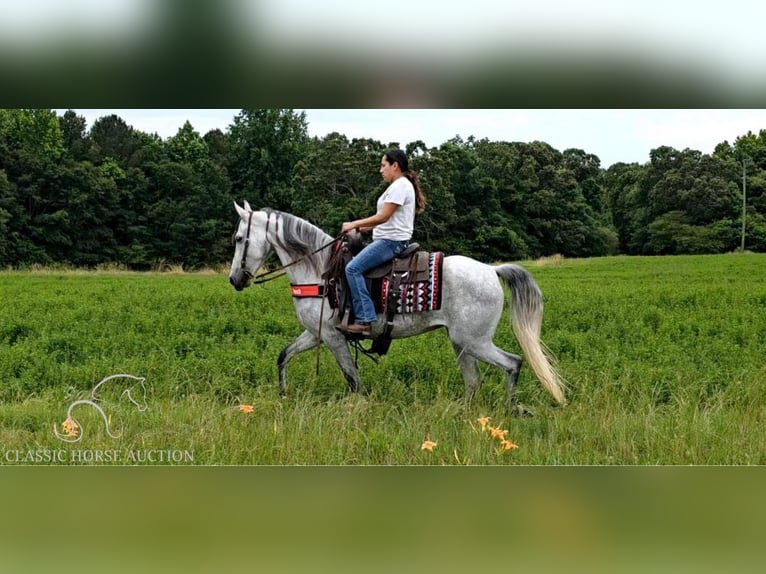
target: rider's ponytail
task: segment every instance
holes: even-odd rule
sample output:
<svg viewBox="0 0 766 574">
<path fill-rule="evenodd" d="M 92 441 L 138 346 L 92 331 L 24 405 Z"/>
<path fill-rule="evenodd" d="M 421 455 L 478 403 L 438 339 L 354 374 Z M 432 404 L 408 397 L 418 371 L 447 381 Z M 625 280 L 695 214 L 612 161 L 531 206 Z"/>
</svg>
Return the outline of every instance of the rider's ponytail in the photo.
<svg viewBox="0 0 766 574">
<path fill-rule="evenodd" d="M 416 206 L 415 213 L 419 216 L 425 209 L 427 201 L 425 196 L 421 189 L 417 172 L 409 169 L 409 164 L 408 159 L 404 151 L 400 149 L 388 150 L 384 155 L 389 164 L 397 163 L 402 173 L 413 185 L 415 192 L 415 198 Z"/>
</svg>

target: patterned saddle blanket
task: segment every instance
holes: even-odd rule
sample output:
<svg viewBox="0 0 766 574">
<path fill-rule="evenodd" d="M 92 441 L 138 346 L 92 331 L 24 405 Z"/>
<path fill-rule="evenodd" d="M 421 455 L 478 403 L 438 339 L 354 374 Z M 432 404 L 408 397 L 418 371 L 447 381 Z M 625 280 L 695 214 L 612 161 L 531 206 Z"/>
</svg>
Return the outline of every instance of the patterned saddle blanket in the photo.
<svg viewBox="0 0 766 574">
<path fill-rule="evenodd" d="M 418 251 L 411 256 L 415 261 L 410 261 L 399 259 L 395 260 L 391 274 L 381 278 L 378 291 L 378 285 L 373 283 L 374 289 L 371 293 L 381 312 L 386 313 L 392 310 L 396 314 L 424 312 L 437 310 L 441 309 L 442 275 L 443 252 L 434 252 Z M 395 309 L 389 309 L 392 304 L 396 305 Z"/>
</svg>

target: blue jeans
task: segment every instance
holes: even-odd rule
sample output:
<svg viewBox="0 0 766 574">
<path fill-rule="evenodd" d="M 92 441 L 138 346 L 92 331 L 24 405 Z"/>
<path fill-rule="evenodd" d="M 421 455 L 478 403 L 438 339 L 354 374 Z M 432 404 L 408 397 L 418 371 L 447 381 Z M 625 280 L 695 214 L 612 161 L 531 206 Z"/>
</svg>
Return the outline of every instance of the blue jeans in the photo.
<svg viewBox="0 0 766 574">
<path fill-rule="evenodd" d="M 367 288 L 364 273 L 384 263 L 393 259 L 408 247 L 409 241 L 399 241 L 383 239 L 377 239 L 365 247 L 362 251 L 358 253 L 346 267 L 345 271 L 352 299 L 353 308 L 357 323 L 374 323 L 377 318 L 374 305 Z"/>
</svg>

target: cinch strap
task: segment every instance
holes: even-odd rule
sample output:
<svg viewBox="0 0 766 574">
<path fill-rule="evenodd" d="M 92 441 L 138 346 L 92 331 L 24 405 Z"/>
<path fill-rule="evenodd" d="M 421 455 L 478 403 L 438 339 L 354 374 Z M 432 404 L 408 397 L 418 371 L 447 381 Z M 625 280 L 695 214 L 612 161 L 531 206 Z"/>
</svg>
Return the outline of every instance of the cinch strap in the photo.
<svg viewBox="0 0 766 574">
<path fill-rule="evenodd" d="M 292 296 L 296 298 L 324 297 L 324 285 L 318 284 L 296 285 L 291 284 L 291 288 Z"/>
</svg>

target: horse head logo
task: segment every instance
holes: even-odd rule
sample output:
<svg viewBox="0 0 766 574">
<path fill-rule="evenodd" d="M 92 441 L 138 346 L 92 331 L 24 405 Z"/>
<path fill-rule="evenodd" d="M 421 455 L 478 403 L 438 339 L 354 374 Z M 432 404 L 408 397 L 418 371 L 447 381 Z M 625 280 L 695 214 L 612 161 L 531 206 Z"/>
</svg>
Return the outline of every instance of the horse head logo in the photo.
<svg viewBox="0 0 766 574">
<path fill-rule="evenodd" d="M 132 380 L 119 396 L 118 401 L 125 395 L 140 412 L 147 411 L 145 378 L 126 374 L 118 374 L 103 378 L 92 390 L 89 398 L 76 400 L 70 404 L 67 410 L 67 418 L 61 425 L 63 432 L 59 432 L 57 426 L 53 424 L 53 431 L 56 437 L 65 442 L 72 443 L 80 442 L 83 436 L 82 427 L 73 414 L 73 410 L 80 405 L 86 405 L 91 407 L 100 414 L 104 422 L 106 433 L 112 438 L 116 439 L 122 436 L 122 422 L 119 423 L 120 427 L 118 432 L 114 434 L 111 423 L 111 416 L 107 416 L 103 406 L 110 404 L 97 396 L 97 392 L 102 385 L 108 381 L 116 379 L 127 379 Z"/>
</svg>

